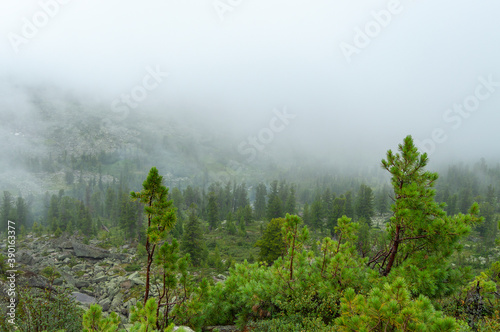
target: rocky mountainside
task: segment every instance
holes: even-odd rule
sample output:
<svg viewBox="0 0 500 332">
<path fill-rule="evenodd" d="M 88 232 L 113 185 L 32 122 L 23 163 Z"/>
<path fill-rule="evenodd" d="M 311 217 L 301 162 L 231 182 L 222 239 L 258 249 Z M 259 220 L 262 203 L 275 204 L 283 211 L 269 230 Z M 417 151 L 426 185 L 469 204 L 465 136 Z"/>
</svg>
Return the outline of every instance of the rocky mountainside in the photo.
<svg viewBox="0 0 500 332">
<path fill-rule="evenodd" d="M 136 254 L 135 249 L 125 245 L 118 249 L 114 248 L 107 250 L 99 247 L 100 243 L 94 240 L 87 244 L 82 243 L 80 237 L 70 237 L 50 238 L 46 236 L 36 237 L 31 234 L 18 243 L 18 250 L 16 254 L 17 270 L 20 271 L 19 283 L 39 288 L 50 287 L 50 281 L 42 275 L 42 270 L 48 266 L 54 267 L 61 276 L 54 280 L 53 285 L 71 289 L 73 295 L 81 306 L 86 310 L 93 302 L 101 305 L 104 311 L 112 311 L 118 313 L 121 317 L 123 322 L 128 322 L 129 309 L 142 297 L 144 282 L 140 271 L 131 272 L 127 267 L 131 266 Z M 3 242 L 0 246 L 0 250 L 4 251 L 7 243 Z M 8 297 L 4 293 L 3 300 Z M 5 283 L 2 288 L 5 292 Z"/>
<path fill-rule="evenodd" d="M 179 112 L 175 115 L 164 112 L 134 110 L 129 112 L 114 112 L 108 104 L 88 101 L 84 102 L 79 98 L 48 88 L 18 88 L 16 92 L 22 96 L 23 101 L 15 106 L 0 104 L 0 139 L 7 144 L 0 144 L 0 152 L 4 156 L 0 162 L 0 187 L 25 196 L 50 191 L 56 192 L 64 186 L 64 175 L 68 168 L 68 161 L 74 158 L 95 157 L 107 159 L 101 163 L 111 167 L 118 165 L 125 160 L 142 160 L 148 167 L 144 166 L 146 172 L 153 165 L 161 169 L 163 174 L 174 183 L 184 185 L 236 179 L 250 179 L 261 176 L 263 171 L 269 175 L 269 167 L 263 170 L 261 161 L 256 161 L 249 165 L 237 150 L 238 142 L 228 138 L 223 131 L 210 129 L 195 119 L 184 119 Z M 97 174 L 84 169 L 85 178 L 91 178 Z M 34 167 L 34 163 L 44 167 Z M 262 154 L 264 160 L 268 155 Z M 267 159 L 266 164 L 271 165 Z"/>
</svg>

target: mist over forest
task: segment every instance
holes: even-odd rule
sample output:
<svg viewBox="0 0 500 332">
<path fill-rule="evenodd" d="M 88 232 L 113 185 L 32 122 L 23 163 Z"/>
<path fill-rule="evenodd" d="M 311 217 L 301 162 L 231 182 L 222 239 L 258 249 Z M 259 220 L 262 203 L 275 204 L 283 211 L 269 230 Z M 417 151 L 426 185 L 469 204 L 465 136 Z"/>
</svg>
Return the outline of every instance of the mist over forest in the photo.
<svg viewBox="0 0 500 332">
<path fill-rule="evenodd" d="M 493 331 L 500 329 L 500 256 L 498 231 L 500 218 L 500 130 L 499 2 L 493 0 L 441 2 L 400 0 L 340 1 L 148 0 L 139 3 L 131 1 L 8 0 L 0 2 L 0 236 L 0 302 L 8 304 L 14 290 L 16 307 L 0 310 L 0 330 L 94 331 L 91 326 L 110 324 L 112 330 L 138 331 L 153 316 L 156 331 L 166 331 L 174 325 L 197 331 L 304 331 L 400 330 Z M 10 257 L 10 228 L 15 223 L 15 257 Z M 45 316 L 33 314 L 43 304 Z M 8 265 L 17 275 L 8 280 Z M 383 311 L 397 302 L 399 310 Z M 67 318 L 57 313 L 63 305 Z"/>
</svg>

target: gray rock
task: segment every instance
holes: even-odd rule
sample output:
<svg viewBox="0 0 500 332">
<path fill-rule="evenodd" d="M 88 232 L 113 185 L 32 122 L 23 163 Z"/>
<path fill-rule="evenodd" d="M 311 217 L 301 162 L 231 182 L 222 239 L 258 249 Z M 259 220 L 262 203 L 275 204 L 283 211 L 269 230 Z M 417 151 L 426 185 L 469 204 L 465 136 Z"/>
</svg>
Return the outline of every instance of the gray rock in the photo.
<svg viewBox="0 0 500 332">
<path fill-rule="evenodd" d="M 97 303 L 102 307 L 103 311 L 108 311 L 110 307 L 111 303 L 111 300 L 108 298 L 106 298 L 102 300 Z"/>
<path fill-rule="evenodd" d="M 64 280 L 63 278 L 58 278 L 53 281 L 53 285 L 57 286 L 61 286 L 63 284 Z"/>
<path fill-rule="evenodd" d="M 104 269 L 103 267 L 98 265 L 94 265 L 94 274 L 96 275 L 100 273 L 104 273 Z"/>
<path fill-rule="evenodd" d="M 112 280 L 112 282 L 109 282 L 106 287 L 108 291 L 108 294 L 110 298 L 114 298 L 119 292 L 120 290 L 118 286 L 117 285 L 116 281 Z"/>
<path fill-rule="evenodd" d="M 66 237 L 59 237 L 61 238 L 56 238 L 53 242 L 54 247 L 61 249 L 72 249 L 73 247 L 71 240 Z"/>
<path fill-rule="evenodd" d="M 145 281 L 140 278 L 132 278 L 134 279 L 130 279 L 133 283 L 135 285 L 143 286 L 145 285 Z"/>
<path fill-rule="evenodd" d="M 110 254 L 107 250 L 100 248 L 88 245 L 86 245 L 79 243 L 75 241 L 72 241 L 73 248 L 76 256 L 79 257 L 84 257 L 97 259 L 101 259 L 106 258 L 110 256 Z"/>
<path fill-rule="evenodd" d="M 69 251 L 65 251 L 63 252 L 57 256 L 57 259 L 62 261 L 69 262 L 71 257 L 73 256 Z"/>
<path fill-rule="evenodd" d="M 174 327 L 173 331 L 184 332 L 195 332 L 195 331 L 188 327 L 184 326 L 180 326 L 178 327 Z"/>
<path fill-rule="evenodd" d="M 96 276 L 94 279 L 94 283 L 103 283 L 107 281 L 108 279 L 108 277 L 102 274 L 103 275 Z"/>
<path fill-rule="evenodd" d="M 71 274 L 70 274 L 63 270 L 61 270 L 59 271 L 67 284 L 72 286 L 75 287 L 76 281 Z"/>
<path fill-rule="evenodd" d="M 86 294 L 81 293 L 77 292 L 73 292 L 72 294 L 76 301 L 82 304 L 93 304 L 97 302 L 97 300 L 93 297 Z"/>
<path fill-rule="evenodd" d="M 129 276 L 128 275 L 128 279 L 132 281 L 135 285 L 145 285 L 145 281 L 140 276 L 138 271 L 135 272 Z"/>
<path fill-rule="evenodd" d="M 84 264 L 78 264 L 74 266 L 73 265 L 72 270 L 73 272 L 85 270 L 86 269 L 86 265 Z"/>
<path fill-rule="evenodd" d="M 119 293 L 114 297 L 114 298 L 111 304 L 111 310 L 114 311 L 121 311 L 118 309 L 122 306 L 123 302 L 123 294 Z"/>
<path fill-rule="evenodd" d="M 132 280 L 128 279 L 128 280 L 123 281 L 120 283 L 120 287 L 122 290 L 126 290 L 130 289 L 133 285 L 134 284 Z"/>
<path fill-rule="evenodd" d="M 81 288 L 89 287 L 89 285 L 90 285 L 88 281 L 82 280 L 78 280 L 77 282 L 76 280 L 75 286 L 80 289 Z"/>
<path fill-rule="evenodd" d="M 30 271 L 26 271 L 26 272 L 18 277 L 18 281 L 20 285 L 26 285 L 30 287 L 33 287 L 43 289 L 49 287 L 50 285 L 47 279 L 44 277 Z"/>
<path fill-rule="evenodd" d="M 17 252 L 16 257 L 17 262 L 28 265 L 33 265 L 37 263 L 38 261 L 33 256 L 33 255 L 23 250 L 21 250 Z"/>
</svg>

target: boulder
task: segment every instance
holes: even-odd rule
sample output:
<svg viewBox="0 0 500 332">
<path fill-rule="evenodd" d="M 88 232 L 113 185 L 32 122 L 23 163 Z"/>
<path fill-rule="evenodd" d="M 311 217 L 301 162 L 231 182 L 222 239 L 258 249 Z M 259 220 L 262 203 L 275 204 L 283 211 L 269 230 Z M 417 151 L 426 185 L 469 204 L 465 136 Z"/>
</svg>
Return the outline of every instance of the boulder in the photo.
<svg viewBox="0 0 500 332">
<path fill-rule="evenodd" d="M 72 294 L 76 301 L 82 304 L 88 304 L 88 305 L 96 303 L 97 301 L 95 298 L 86 294 L 81 293 L 77 292 L 73 292 Z"/>
<path fill-rule="evenodd" d="M 134 283 L 132 284 L 143 286 L 145 285 L 145 281 L 141 278 L 138 271 L 135 272 L 129 276 L 128 275 L 128 279 L 132 281 Z"/>
<path fill-rule="evenodd" d="M 62 269 L 58 271 L 61 273 L 61 274 L 66 283 L 71 286 L 75 287 L 76 283 L 76 281 L 73 276 Z"/>
<path fill-rule="evenodd" d="M 72 241 L 67 238 L 66 238 L 61 237 L 54 240 L 54 247 L 61 249 L 72 249 L 73 247 Z"/>
<path fill-rule="evenodd" d="M 82 280 L 78 280 L 77 282 L 76 280 L 75 286 L 80 289 L 81 288 L 85 288 L 90 286 L 88 285 L 90 285 L 88 281 Z"/>
<path fill-rule="evenodd" d="M 173 331 L 184 332 L 196 332 L 190 328 L 186 326 L 177 326 L 179 327 L 174 327 Z"/>
<path fill-rule="evenodd" d="M 33 265 L 37 263 L 38 261 L 33 256 L 33 255 L 23 250 L 21 250 L 17 252 L 16 257 L 17 262 L 27 265 Z"/>
<path fill-rule="evenodd" d="M 94 283 L 102 283 L 107 281 L 108 279 L 109 278 L 102 273 L 99 274 L 94 277 Z"/>
<path fill-rule="evenodd" d="M 50 285 L 47 279 L 44 277 L 30 271 L 26 271 L 26 272 L 18 277 L 18 281 L 20 285 L 25 285 L 29 287 L 33 287 L 43 289 L 48 288 Z"/>
<path fill-rule="evenodd" d="M 111 303 L 111 301 L 109 298 L 105 298 L 103 299 L 97 303 L 102 307 L 103 311 L 108 311 L 110 307 Z"/>
<path fill-rule="evenodd" d="M 130 279 L 123 281 L 120 283 L 120 287 L 122 290 L 126 290 L 130 289 L 133 285 L 133 284 L 132 280 L 128 280 Z"/>
<path fill-rule="evenodd" d="M 106 258 L 110 256 L 110 253 L 106 250 L 98 247 L 87 245 L 82 244 L 75 241 L 72 241 L 73 249 L 77 257 L 82 257 L 98 259 L 102 259 Z"/>
<path fill-rule="evenodd" d="M 76 264 L 78 265 L 74 265 L 72 268 L 72 270 L 73 272 L 85 270 L 86 269 L 86 265 L 84 264 Z"/>
<path fill-rule="evenodd" d="M 111 310 L 117 312 L 122 311 L 118 309 L 120 309 L 123 303 L 123 294 L 119 293 L 114 297 L 114 298 L 111 304 Z"/>
</svg>

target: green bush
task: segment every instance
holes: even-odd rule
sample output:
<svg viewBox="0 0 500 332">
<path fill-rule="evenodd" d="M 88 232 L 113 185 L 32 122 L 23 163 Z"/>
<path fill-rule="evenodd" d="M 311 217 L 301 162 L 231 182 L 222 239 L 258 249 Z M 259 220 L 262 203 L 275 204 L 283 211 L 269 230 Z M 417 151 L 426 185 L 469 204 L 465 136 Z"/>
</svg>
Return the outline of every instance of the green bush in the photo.
<svg viewBox="0 0 500 332">
<path fill-rule="evenodd" d="M 280 318 L 260 321 L 255 325 L 254 332 L 302 332 L 306 331 L 315 332 L 328 332 L 335 331 L 333 327 L 327 325 L 319 318 L 314 318 L 304 317 L 300 315 L 293 315 Z"/>
<path fill-rule="evenodd" d="M 129 272 L 133 272 L 141 270 L 141 266 L 139 264 L 131 263 L 133 264 L 128 264 L 125 268 L 124 267 L 125 271 Z"/>
<path fill-rule="evenodd" d="M 69 289 L 56 288 L 52 291 L 48 289 L 44 290 L 40 290 L 36 288 L 18 288 L 17 296 L 16 319 L 16 323 L 19 331 L 25 332 L 38 331 L 57 331 L 63 329 L 67 332 L 81 332 L 82 328 L 82 316 L 84 311 L 78 307 Z M 4 320 L 6 316 L 2 311 L 0 321 L 0 331 L 9 331 L 6 324 L 10 324 Z"/>
</svg>

